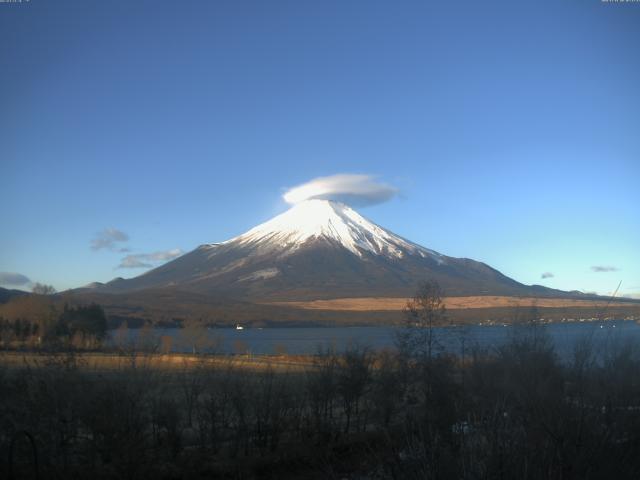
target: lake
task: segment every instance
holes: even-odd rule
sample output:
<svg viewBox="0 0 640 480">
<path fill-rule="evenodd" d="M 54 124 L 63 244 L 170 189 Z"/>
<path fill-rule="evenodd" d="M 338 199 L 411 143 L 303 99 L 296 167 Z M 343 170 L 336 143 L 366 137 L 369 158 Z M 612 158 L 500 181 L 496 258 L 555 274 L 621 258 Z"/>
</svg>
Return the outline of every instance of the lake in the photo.
<svg viewBox="0 0 640 480">
<path fill-rule="evenodd" d="M 340 352 L 352 345 L 367 346 L 378 350 L 393 347 L 399 327 L 325 327 L 311 328 L 300 327 L 296 328 L 246 328 L 239 330 L 232 328 L 219 328 L 196 331 L 188 329 L 171 328 L 115 330 L 109 332 L 108 345 L 123 345 L 152 348 L 157 345 L 161 350 L 186 353 L 193 352 L 250 354 L 315 354 L 321 348 L 325 349 L 331 347 Z M 640 325 L 633 321 L 612 320 L 601 322 L 573 322 L 542 325 L 537 327 L 548 333 L 561 357 L 569 359 L 578 341 L 590 340 L 600 353 L 618 348 L 628 342 L 637 342 L 640 346 Z M 436 328 L 435 333 L 445 351 L 460 353 L 463 343 L 467 352 L 473 347 L 496 348 L 518 335 L 526 333 L 532 327 L 510 326 L 469 326 Z"/>
</svg>

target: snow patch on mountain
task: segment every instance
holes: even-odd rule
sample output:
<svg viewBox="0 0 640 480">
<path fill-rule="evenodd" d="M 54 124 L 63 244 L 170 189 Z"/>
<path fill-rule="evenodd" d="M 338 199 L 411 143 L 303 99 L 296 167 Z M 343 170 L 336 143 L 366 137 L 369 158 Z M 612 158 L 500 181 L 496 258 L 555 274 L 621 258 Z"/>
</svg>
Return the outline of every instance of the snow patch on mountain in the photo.
<svg viewBox="0 0 640 480">
<path fill-rule="evenodd" d="M 240 281 L 248 281 L 263 280 L 268 279 L 274 277 L 280 273 L 279 268 L 268 268 L 253 272 L 250 274 L 242 277 L 237 280 Z"/>
</svg>

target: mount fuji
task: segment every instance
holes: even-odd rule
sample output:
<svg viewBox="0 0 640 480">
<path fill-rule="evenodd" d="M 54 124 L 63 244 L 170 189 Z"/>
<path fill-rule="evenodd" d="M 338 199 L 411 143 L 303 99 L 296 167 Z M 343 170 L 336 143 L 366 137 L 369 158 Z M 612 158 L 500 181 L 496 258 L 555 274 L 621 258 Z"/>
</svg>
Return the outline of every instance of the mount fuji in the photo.
<svg viewBox="0 0 640 480">
<path fill-rule="evenodd" d="M 174 260 L 132 279 L 119 279 L 91 288 L 95 292 L 114 294 L 138 292 L 153 289 L 171 290 L 251 302 L 275 302 L 360 297 L 410 297 L 420 282 L 429 279 L 437 279 L 447 296 L 484 295 L 521 295 L 558 296 L 562 292 L 537 286 L 527 286 L 511 279 L 485 264 L 471 259 L 450 257 L 411 242 L 368 220 L 345 204 L 329 200 L 311 199 L 297 204 L 285 212 L 235 238 L 219 243 L 205 244 Z"/>
</svg>

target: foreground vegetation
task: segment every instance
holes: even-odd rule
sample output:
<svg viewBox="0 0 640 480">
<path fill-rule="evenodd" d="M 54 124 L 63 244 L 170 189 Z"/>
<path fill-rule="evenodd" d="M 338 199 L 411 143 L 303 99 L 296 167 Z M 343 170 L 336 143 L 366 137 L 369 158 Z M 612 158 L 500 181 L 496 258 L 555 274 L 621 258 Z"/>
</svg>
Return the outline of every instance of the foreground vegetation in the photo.
<svg viewBox="0 0 640 480">
<path fill-rule="evenodd" d="M 161 337 L 156 343 L 129 344 L 126 333 L 109 354 L 99 348 L 106 326 L 105 315 L 97 305 L 40 310 L 28 322 L 0 321 L 4 350 L 0 353 L 0 478 L 175 479 L 179 478 L 442 479 L 534 479 L 639 478 L 640 470 L 640 346 L 631 343 L 595 352 L 589 337 L 576 344 L 572 358 L 560 360 L 544 329 L 537 326 L 535 311 L 526 326 L 514 327 L 510 342 L 496 349 L 469 348 L 464 327 L 452 329 L 460 347 L 456 355 L 444 351 L 436 327 L 448 322 L 439 286 L 426 282 L 404 309 L 405 328 L 400 330 L 394 351 L 375 351 L 354 344 L 343 353 L 325 349 L 310 357 L 265 357 L 201 355 L 203 335 L 185 329 L 185 337 L 193 347 L 193 355 L 170 354 L 171 344 Z M 152 343 L 155 337 L 141 335 Z"/>
<path fill-rule="evenodd" d="M 7 365 L 0 371 L 0 477 L 5 478 L 227 478 L 487 478 L 638 478 L 640 471 L 640 352 L 634 345 L 596 354 L 585 339 L 569 363 L 561 363 L 543 330 L 531 326 L 514 335 L 510 343 L 495 351 L 473 351 L 454 356 L 442 354 L 428 328 L 410 332 L 396 352 L 372 352 L 356 345 L 341 354 L 324 350 L 296 369 L 265 364 L 265 368 L 249 368 L 235 357 L 189 356 L 189 361 L 173 362 L 172 368 L 153 368 L 154 356 L 122 351 L 122 362 L 105 369 L 89 365 L 83 356 L 72 352 L 41 354 L 36 362 Z"/>
</svg>

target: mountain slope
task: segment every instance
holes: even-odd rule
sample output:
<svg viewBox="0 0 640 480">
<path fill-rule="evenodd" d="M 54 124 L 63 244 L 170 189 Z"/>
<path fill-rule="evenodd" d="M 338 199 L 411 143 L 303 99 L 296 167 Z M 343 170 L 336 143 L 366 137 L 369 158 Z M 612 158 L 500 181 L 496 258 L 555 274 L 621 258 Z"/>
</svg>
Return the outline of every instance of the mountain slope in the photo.
<svg viewBox="0 0 640 480">
<path fill-rule="evenodd" d="M 167 288 L 207 295 L 222 296 L 254 301 L 277 300 L 299 300 L 377 296 L 411 296 L 419 282 L 429 278 L 437 279 L 447 295 L 531 295 L 532 288 L 512 280 L 486 264 L 469 259 L 449 257 L 411 242 L 369 221 L 346 205 L 326 200 L 307 200 L 237 237 L 222 243 L 206 244 L 164 265 L 132 279 L 119 279 L 93 289 L 107 293 L 131 292 L 153 288 Z M 567 293 L 538 287 L 536 295 L 555 296 Z"/>
<path fill-rule="evenodd" d="M 7 289 L 0 287 L 0 304 L 6 303 L 13 298 L 21 296 L 29 295 L 29 292 L 13 289 Z"/>
</svg>

